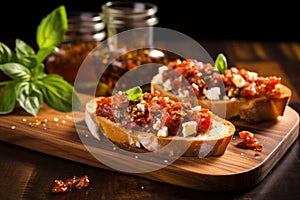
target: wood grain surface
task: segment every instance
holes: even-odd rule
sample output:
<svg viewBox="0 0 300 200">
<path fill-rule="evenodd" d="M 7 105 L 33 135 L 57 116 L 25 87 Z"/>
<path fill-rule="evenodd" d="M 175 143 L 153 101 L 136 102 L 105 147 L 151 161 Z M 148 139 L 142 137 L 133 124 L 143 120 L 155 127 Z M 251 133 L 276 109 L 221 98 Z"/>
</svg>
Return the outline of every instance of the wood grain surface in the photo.
<svg viewBox="0 0 300 200">
<path fill-rule="evenodd" d="M 103 138 L 100 142 L 91 136 L 84 121 L 84 104 L 92 98 L 90 95 L 80 94 L 80 96 L 83 106 L 80 111 L 71 113 L 62 113 L 54 110 L 43 104 L 38 116 L 34 117 L 25 113 L 22 109 L 18 108 L 12 114 L 0 116 L 0 140 L 36 151 L 73 161 L 93 166 L 149 179 L 180 186 L 206 191 L 228 191 L 239 190 L 251 187 L 262 181 L 295 141 L 299 134 L 299 116 L 297 112 L 288 106 L 285 111 L 284 116 L 277 121 L 265 122 L 253 125 L 237 119 L 231 121 L 236 125 L 237 130 L 248 130 L 254 133 L 255 138 L 264 146 L 260 156 L 256 156 L 256 152 L 252 150 L 240 149 L 234 146 L 241 141 L 237 133 L 233 138 L 228 147 L 224 155 L 219 157 L 201 158 L 181 158 L 174 160 L 166 158 L 155 157 L 155 159 L 144 158 L 142 154 L 134 154 L 118 149 L 111 143 Z M 290 87 L 292 91 L 296 91 L 293 86 L 286 77 L 280 65 L 275 62 L 236 62 L 236 66 L 245 68 L 249 70 L 255 71 L 262 75 L 274 75 L 282 77 L 282 83 Z M 292 94 L 291 102 L 299 102 L 299 97 L 297 93 Z M 124 168 L 121 169 L 132 169 L 127 171 L 114 167 L 116 165 Z M 148 172 L 139 172 L 143 170 Z"/>
<path fill-rule="evenodd" d="M 227 191 L 238 190 L 248 188 L 260 182 L 276 164 L 295 140 L 299 133 L 299 118 L 298 113 L 291 108 L 287 106 L 284 116 L 277 121 L 266 122 L 254 125 L 248 124 L 240 120 L 232 120 L 238 130 L 248 130 L 254 133 L 259 142 L 263 144 L 264 148 L 260 156 L 255 156 L 256 152 L 252 150 L 239 149 L 235 145 L 242 140 L 236 135 L 234 136 L 225 153 L 221 157 L 199 158 L 195 158 L 183 157 L 172 161 L 172 159 L 156 157 L 149 160 L 149 157 L 144 159 L 143 154 L 132 153 L 116 149 L 114 145 L 105 139 L 99 141 L 91 136 L 84 122 L 84 109 L 73 113 L 63 113 L 53 110 L 44 104 L 37 117 L 30 116 L 17 108 L 13 114 L 0 117 L 0 140 L 47 154 L 97 167 L 158 181 L 172 184 L 205 191 Z M 81 95 L 81 99 L 84 105 L 90 98 L 91 96 Z M 116 165 L 123 168 L 115 168 Z M 122 169 L 132 169 L 128 171 Z"/>
</svg>

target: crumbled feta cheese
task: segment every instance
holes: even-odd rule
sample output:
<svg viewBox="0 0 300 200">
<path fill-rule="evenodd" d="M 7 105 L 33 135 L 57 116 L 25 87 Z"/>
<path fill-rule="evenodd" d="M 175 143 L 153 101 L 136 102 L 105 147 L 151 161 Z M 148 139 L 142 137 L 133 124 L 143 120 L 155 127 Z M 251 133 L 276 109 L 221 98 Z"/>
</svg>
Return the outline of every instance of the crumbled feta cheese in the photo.
<svg viewBox="0 0 300 200">
<path fill-rule="evenodd" d="M 157 118 L 156 122 L 153 124 L 153 129 L 155 130 L 159 130 L 159 129 L 161 125 L 161 120 Z"/>
<path fill-rule="evenodd" d="M 207 99 L 214 100 L 218 100 L 220 99 L 221 91 L 220 93 L 220 88 L 218 87 L 213 87 L 207 90 L 204 90 L 204 93 Z"/>
<path fill-rule="evenodd" d="M 189 97 L 189 93 L 188 90 L 184 90 L 180 88 L 178 90 L 178 94 L 179 98 L 184 98 Z"/>
<path fill-rule="evenodd" d="M 163 65 L 164 66 L 159 67 L 158 71 L 159 73 L 160 74 L 161 74 L 165 71 L 169 69 L 167 66 Z"/>
<path fill-rule="evenodd" d="M 184 137 L 187 137 L 193 134 L 196 134 L 197 132 L 197 122 L 193 121 L 189 121 L 189 122 L 182 123 L 183 130 L 182 131 Z"/>
<path fill-rule="evenodd" d="M 205 66 L 204 65 L 204 63 L 200 61 L 199 60 L 198 65 L 201 67 Z"/>
<path fill-rule="evenodd" d="M 158 129 L 157 136 L 160 137 L 168 137 L 168 127 L 164 126 L 159 130 Z"/>
<path fill-rule="evenodd" d="M 246 83 L 245 79 L 240 75 L 238 74 L 234 75 L 233 74 L 232 81 L 235 85 L 235 86 L 239 88 L 243 87 Z"/>
<path fill-rule="evenodd" d="M 201 111 L 202 107 L 199 105 L 192 108 L 193 111 L 198 111 L 196 112 Z"/>
<path fill-rule="evenodd" d="M 171 99 L 167 96 L 165 97 L 164 98 L 164 99 L 166 102 L 170 100 Z"/>
<path fill-rule="evenodd" d="M 255 72 L 247 71 L 247 73 L 249 77 L 249 79 L 255 80 L 256 78 L 257 80 L 258 74 Z"/>
<path fill-rule="evenodd" d="M 199 86 L 197 84 L 193 83 L 192 82 L 192 87 L 196 89 L 196 91 L 199 91 Z"/>
<path fill-rule="evenodd" d="M 141 103 L 139 103 L 136 105 L 138 109 L 139 110 L 143 112 L 145 112 L 145 105 Z"/>
<path fill-rule="evenodd" d="M 158 84 L 163 84 L 162 77 L 163 72 L 169 69 L 167 68 L 169 67 L 162 65 L 164 66 L 162 66 L 158 68 L 158 73 L 154 78 L 154 82 Z"/>
<path fill-rule="evenodd" d="M 163 87 L 165 91 L 171 91 L 172 89 L 171 82 L 169 78 L 168 80 L 163 83 Z"/>
</svg>

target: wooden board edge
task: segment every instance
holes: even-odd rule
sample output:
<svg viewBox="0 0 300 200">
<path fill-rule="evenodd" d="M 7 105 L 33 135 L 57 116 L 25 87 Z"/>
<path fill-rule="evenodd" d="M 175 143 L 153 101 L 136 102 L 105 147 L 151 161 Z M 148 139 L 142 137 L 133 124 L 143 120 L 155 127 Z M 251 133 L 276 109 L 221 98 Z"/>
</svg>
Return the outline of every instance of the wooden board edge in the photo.
<svg viewBox="0 0 300 200">
<path fill-rule="evenodd" d="M 279 153 L 279 156 L 271 158 L 257 167 L 243 173 L 231 175 L 217 176 L 198 174 L 188 171 L 184 171 L 178 175 L 178 167 L 170 165 L 158 171 L 148 173 L 138 174 L 127 173 L 127 174 L 170 184 L 194 189 L 206 191 L 222 192 L 227 191 L 235 191 L 248 188 L 254 186 L 264 179 L 281 158 L 295 141 L 299 135 L 299 114 L 291 108 L 287 108 L 298 115 L 297 122 L 291 130 L 289 134 L 285 137 L 280 146 L 280 148 L 276 148 L 271 154 Z M 33 138 L 23 138 L 32 142 L 24 142 L 21 138 L 15 139 L 15 130 L 9 129 L 7 131 L 8 135 L 4 139 L 0 136 L 0 140 L 12 143 L 16 145 L 31 149 L 39 152 L 73 161 L 89 165 L 108 170 L 116 171 L 103 164 L 90 154 L 88 150 L 80 143 L 76 148 L 78 152 L 77 156 L 69 156 L 75 153 L 71 146 L 72 144 L 65 143 L 66 146 L 71 148 L 60 148 L 52 145 L 48 145 L 46 141 L 42 142 Z M 44 147 L 42 151 L 37 147 L 44 144 Z M 258 176 L 257 176 L 260 172 L 264 172 Z M 188 177 L 194 177 L 192 180 Z M 56 152 L 54 154 L 50 152 Z M 215 187 L 217 183 L 218 187 Z"/>
</svg>

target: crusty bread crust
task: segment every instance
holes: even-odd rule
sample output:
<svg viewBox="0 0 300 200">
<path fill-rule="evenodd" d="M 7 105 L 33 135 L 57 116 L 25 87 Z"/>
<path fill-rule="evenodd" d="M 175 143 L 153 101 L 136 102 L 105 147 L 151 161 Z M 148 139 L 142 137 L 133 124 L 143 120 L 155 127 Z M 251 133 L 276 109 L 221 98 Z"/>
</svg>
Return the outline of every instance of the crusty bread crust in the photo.
<svg viewBox="0 0 300 200">
<path fill-rule="evenodd" d="M 194 137 L 182 137 L 178 136 L 160 137 L 154 134 L 138 131 L 133 132 L 125 129 L 119 126 L 115 123 L 101 116 L 96 116 L 96 99 L 102 97 L 97 97 L 91 100 L 86 104 L 85 119 L 88 127 L 92 135 L 100 141 L 102 134 L 121 148 L 131 151 L 138 152 L 148 152 L 163 151 L 169 155 L 191 157 L 202 157 L 221 156 L 225 151 L 235 132 L 235 127 L 232 123 L 213 114 L 213 120 L 217 121 L 223 124 L 225 130 L 229 130 L 222 133 L 221 137 L 210 139 L 206 139 Z"/>
<path fill-rule="evenodd" d="M 255 98 L 249 99 L 243 98 L 231 100 L 217 101 L 198 99 L 198 105 L 200 105 L 211 110 L 216 114 L 223 117 L 228 120 L 234 117 L 238 117 L 242 119 L 251 123 L 256 123 L 269 120 L 276 120 L 279 116 L 283 116 L 285 108 L 289 101 L 292 93 L 289 88 L 282 84 L 277 84 L 281 92 L 281 97 L 277 99 L 271 99 L 264 97 Z M 153 80 L 151 83 L 151 92 L 156 90 L 160 92 L 162 96 L 167 96 L 171 99 L 175 101 L 184 101 L 172 93 L 164 90 L 162 85 L 158 84 Z"/>
</svg>

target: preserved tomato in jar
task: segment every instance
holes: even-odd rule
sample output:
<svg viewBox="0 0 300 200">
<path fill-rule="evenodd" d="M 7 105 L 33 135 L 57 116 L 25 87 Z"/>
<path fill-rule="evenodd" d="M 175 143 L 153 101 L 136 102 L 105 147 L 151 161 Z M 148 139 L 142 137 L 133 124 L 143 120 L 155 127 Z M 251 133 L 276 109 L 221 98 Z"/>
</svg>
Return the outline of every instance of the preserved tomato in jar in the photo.
<svg viewBox="0 0 300 200">
<path fill-rule="evenodd" d="M 59 45 L 58 50 L 49 55 L 46 59 L 44 64 L 47 72 L 61 75 L 65 80 L 73 84 L 76 78 L 78 70 L 84 60 L 88 55 L 106 36 L 104 23 L 102 21 L 101 17 L 98 13 L 78 11 L 72 11 L 68 13 L 68 29 L 66 33 L 64 41 Z"/>
<path fill-rule="evenodd" d="M 114 56 L 113 52 L 108 52 L 101 61 L 102 63 L 98 66 L 104 66 L 97 69 L 99 75 L 101 74 L 98 85 L 96 89 L 96 96 L 110 96 L 114 90 L 126 90 L 137 85 L 141 86 L 144 92 L 150 92 L 150 82 L 153 76 L 158 73 L 158 66 L 165 65 L 176 58 L 181 57 L 176 54 L 162 49 L 154 48 L 141 48 L 137 49 L 126 51 L 119 56 Z"/>
</svg>

